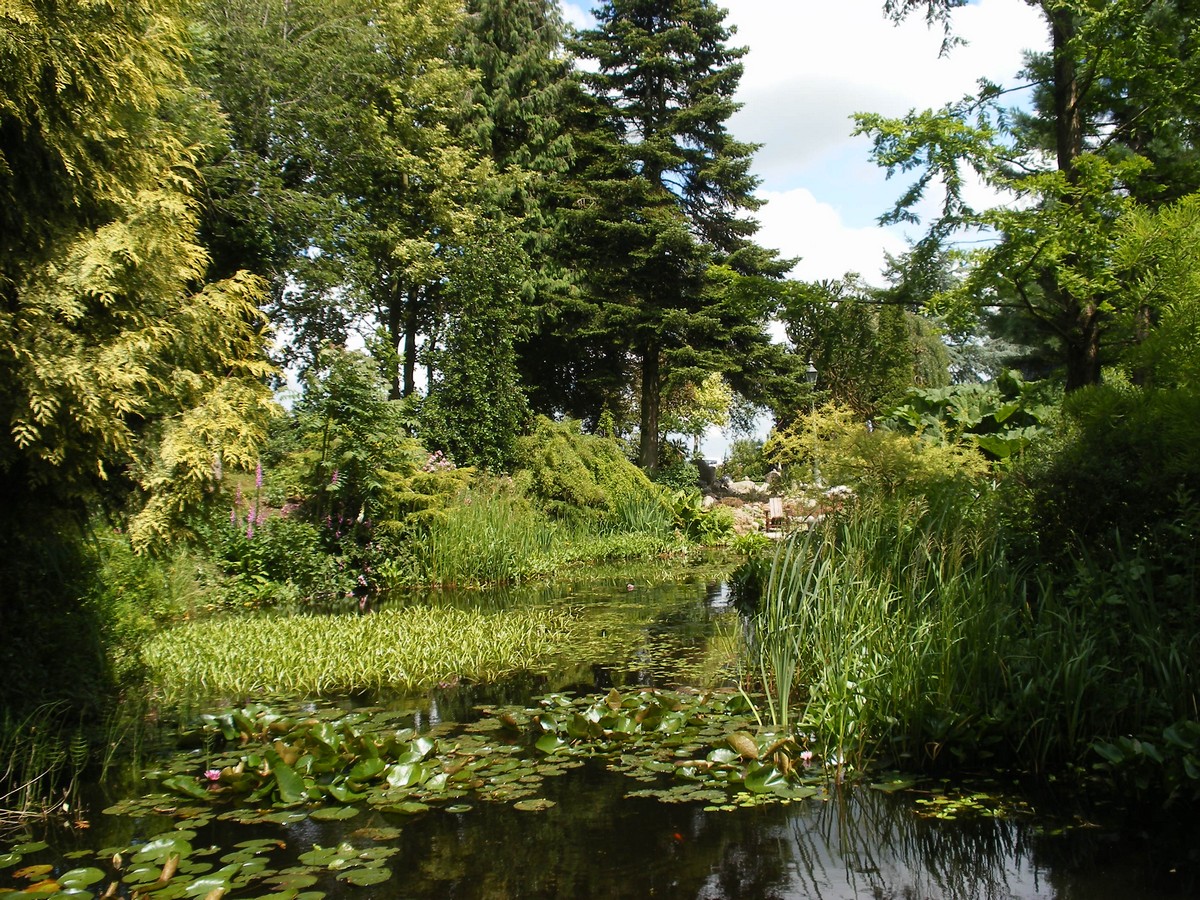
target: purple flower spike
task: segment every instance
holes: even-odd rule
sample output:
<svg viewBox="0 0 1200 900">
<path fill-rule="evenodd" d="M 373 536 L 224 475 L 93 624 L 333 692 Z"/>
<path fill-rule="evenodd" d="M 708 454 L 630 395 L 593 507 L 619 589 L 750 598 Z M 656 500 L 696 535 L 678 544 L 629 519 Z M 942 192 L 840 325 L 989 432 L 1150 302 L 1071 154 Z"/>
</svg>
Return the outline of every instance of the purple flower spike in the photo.
<svg viewBox="0 0 1200 900">
<path fill-rule="evenodd" d="M 256 488 L 261 489 L 263 482 L 263 471 L 261 462 L 256 465 L 256 473 L 255 482 Z"/>
</svg>

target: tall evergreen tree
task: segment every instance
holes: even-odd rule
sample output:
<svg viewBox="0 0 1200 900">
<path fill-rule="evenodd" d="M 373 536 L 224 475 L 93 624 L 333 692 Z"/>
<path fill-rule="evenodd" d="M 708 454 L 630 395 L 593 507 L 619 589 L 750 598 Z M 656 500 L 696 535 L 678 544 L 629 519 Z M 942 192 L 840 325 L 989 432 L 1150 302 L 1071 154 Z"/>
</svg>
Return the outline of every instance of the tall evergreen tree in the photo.
<svg viewBox="0 0 1200 900">
<path fill-rule="evenodd" d="M 749 172 L 754 146 L 734 140 L 725 124 L 738 107 L 732 99 L 741 76 L 744 50 L 727 46 L 733 32 L 724 23 L 725 12 L 709 0 L 611 0 L 595 10 L 598 26 L 579 35 L 578 52 L 596 61 L 599 70 L 582 76 L 603 108 L 605 123 L 593 133 L 599 143 L 574 204 L 573 230 L 586 254 L 587 291 L 596 305 L 596 324 L 624 345 L 637 371 L 640 420 L 639 464 L 653 470 L 659 459 L 661 396 L 669 375 L 694 373 L 698 381 L 709 372 L 723 370 L 738 342 L 766 343 L 765 325 L 769 304 L 760 281 L 748 292 L 740 280 L 779 276 L 788 266 L 752 242 L 758 223 L 743 214 L 761 205 L 753 194 L 757 181 Z M 713 266 L 724 266 L 731 279 L 709 278 Z"/>
<path fill-rule="evenodd" d="M 575 157 L 571 135 L 579 93 L 578 79 L 564 45 L 566 29 L 555 0 L 467 0 L 464 37 L 455 58 L 475 73 L 474 102 L 467 115 L 466 130 L 496 169 L 486 186 L 484 215 L 503 216 L 504 227 L 515 236 L 529 263 L 516 306 L 510 310 L 521 326 L 514 333 L 522 379 L 536 397 L 538 410 L 546 413 L 577 412 L 559 403 L 564 369 L 580 360 L 577 323 L 570 321 L 570 251 L 564 252 L 560 234 L 562 182 Z"/>
</svg>

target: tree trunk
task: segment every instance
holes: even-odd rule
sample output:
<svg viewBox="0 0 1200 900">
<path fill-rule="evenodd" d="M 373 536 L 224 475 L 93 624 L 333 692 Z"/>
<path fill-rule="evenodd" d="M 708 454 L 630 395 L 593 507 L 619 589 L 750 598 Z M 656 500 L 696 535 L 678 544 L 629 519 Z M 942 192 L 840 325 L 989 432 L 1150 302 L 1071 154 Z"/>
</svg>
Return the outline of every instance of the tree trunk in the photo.
<svg viewBox="0 0 1200 900">
<path fill-rule="evenodd" d="M 1056 159 L 1059 170 L 1065 173 L 1069 181 L 1074 182 L 1077 176 L 1074 170 L 1075 161 L 1083 151 L 1083 124 L 1076 65 L 1069 44 L 1075 35 L 1075 24 L 1071 10 L 1061 9 L 1046 12 L 1051 26 L 1053 62 L 1053 98 L 1055 121 Z"/>
<path fill-rule="evenodd" d="M 400 376 L 395 354 L 399 346 L 403 329 L 402 324 L 403 308 L 402 293 L 398 288 L 392 291 L 391 301 L 387 309 L 387 332 L 390 346 L 388 366 L 389 376 L 389 399 L 398 399 L 400 395 Z"/>
<path fill-rule="evenodd" d="M 1076 31 L 1072 12 L 1068 9 L 1047 9 L 1045 2 L 1043 6 L 1051 27 L 1054 81 L 1053 92 L 1057 168 L 1064 173 L 1069 183 L 1074 184 L 1079 177 L 1074 164 L 1084 150 L 1082 108 L 1076 63 L 1070 43 Z M 1081 301 L 1067 336 L 1065 351 L 1067 368 L 1065 390 L 1069 391 L 1099 383 L 1101 375 L 1100 358 L 1100 314 L 1095 299 Z"/>
<path fill-rule="evenodd" d="M 403 358 L 403 386 L 401 396 L 406 397 L 411 396 L 415 390 L 415 370 L 417 350 L 417 336 L 419 317 L 419 288 L 413 287 L 407 291 L 407 301 L 405 307 L 405 328 Z"/>
<path fill-rule="evenodd" d="M 659 423 L 661 392 L 659 349 L 656 345 L 652 345 L 643 351 L 642 362 L 641 383 L 639 465 L 648 472 L 652 473 L 657 469 L 659 461 Z"/>
<path fill-rule="evenodd" d="M 1100 348 L 1100 314 L 1095 304 L 1085 304 L 1076 317 L 1076 322 L 1066 342 L 1065 350 L 1067 369 L 1064 388 L 1068 392 L 1087 386 L 1098 384 L 1101 379 Z"/>
</svg>

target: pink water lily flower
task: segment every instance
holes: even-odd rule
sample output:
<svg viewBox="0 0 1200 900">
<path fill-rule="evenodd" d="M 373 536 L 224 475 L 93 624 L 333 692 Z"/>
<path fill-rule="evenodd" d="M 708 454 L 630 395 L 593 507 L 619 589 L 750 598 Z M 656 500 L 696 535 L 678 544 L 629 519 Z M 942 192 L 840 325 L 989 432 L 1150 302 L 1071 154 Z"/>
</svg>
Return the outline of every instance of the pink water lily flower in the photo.
<svg viewBox="0 0 1200 900">
<path fill-rule="evenodd" d="M 204 778 L 211 782 L 215 782 L 219 780 L 221 776 L 221 770 L 217 769 L 207 769 L 203 774 Z"/>
</svg>

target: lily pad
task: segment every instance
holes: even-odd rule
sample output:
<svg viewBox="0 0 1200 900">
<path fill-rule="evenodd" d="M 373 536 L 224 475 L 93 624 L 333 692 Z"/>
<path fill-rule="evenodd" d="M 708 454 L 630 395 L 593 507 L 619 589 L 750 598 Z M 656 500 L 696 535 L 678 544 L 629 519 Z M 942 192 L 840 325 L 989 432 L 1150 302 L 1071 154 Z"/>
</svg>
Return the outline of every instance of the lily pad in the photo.
<svg viewBox="0 0 1200 900">
<path fill-rule="evenodd" d="M 513 805 L 515 809 L 523 811 L 540 811 L 551 808 L 557 805 L 555 801 L 543 798 L 533 798 L 519 801 Z"/>
<path fill-rule="evenodd" d="M 73 889 L 80 889 L 88 887 L 104 879 L 105 874 L 102 870 L 92 867 L 73 869 L 58 877 L 58 881 L 64 888 Z"/>
<path fill-rule="evenodd" d="M 309 814 L 310 818 L 325 821 L 347 820 L 358 815 L 359 811 L 356 807 L 348 806 L 340 806 L 338 807 L 323 807 L 312 810 Z"/>
<path fill-rule="evenodd" d="M 380 867 L 372 868 L 358 868 L 346 870 L 337 874 L 337 879 L 359 886 L 367 886 L 379 884 L 390 879 L 392 874 L 389 869 Z"/>
</svg>

